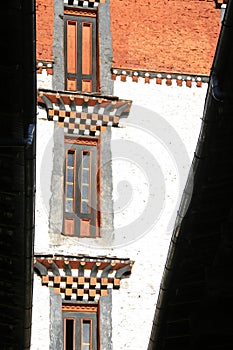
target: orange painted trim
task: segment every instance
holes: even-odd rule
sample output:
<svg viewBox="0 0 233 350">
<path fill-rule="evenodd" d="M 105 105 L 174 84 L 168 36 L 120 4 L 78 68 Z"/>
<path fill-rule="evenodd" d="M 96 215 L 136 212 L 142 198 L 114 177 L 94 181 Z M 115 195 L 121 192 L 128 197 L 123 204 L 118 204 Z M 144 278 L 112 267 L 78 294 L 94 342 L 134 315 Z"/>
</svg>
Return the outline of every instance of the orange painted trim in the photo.
<svg viewBox="0 0 233 350">
<path fill-rule="evenodd" d="M 77 9 L 73 8 L 65 7 L 64 11 L 64 15 L 72 15 L 77 16 L 90 17 L 94 18 L 97 17 L 97 12 L 95 10 L 91 10 L 91 9 L 87 11 L 88 10 Z"/>
<path fill-rule="evenodd" d="M 63 304 L 62 307 L 62 311 L 69 312 L 85 312 L 96 313 L 98 310 L 98 306 L 96 305 L 87 305 L 69 304 Z"/>
<path fill-rule="evenodd" d="M 73 144 L 86 145 L 93 146 L 97 146 L 98 142 L 98 139 L 94 138 L 80 137 L 73 137 L 65 136 L 65 143 Z"/>
</svg>

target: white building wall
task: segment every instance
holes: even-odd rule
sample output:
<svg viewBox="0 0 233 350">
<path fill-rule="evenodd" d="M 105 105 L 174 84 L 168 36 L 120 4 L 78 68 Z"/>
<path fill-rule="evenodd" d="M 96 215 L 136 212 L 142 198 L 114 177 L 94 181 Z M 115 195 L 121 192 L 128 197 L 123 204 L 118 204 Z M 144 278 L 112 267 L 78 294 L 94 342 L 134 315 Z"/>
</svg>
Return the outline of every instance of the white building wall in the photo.
<svg viewBox="0 0 233 350">
<path fill-rule="evenodd" d="M 51 195 L 51 183 L 54 140 L 53 142 L 54 124 L 45 120 L 45 111 L 40 110 L 38 116 L 37 139 L 37 184 L 35 253 L 66 254 L 104 255 L 130 258 L 135 261 L 131 277 L 121 281 L 121 289 L 113 292 L 112 322 L 113 326 L 113 350 L 146 350 L 148 343 L 162 274 L 176 214 L 196 145 L 199 132 L 207 84 L 203 84 L 202 88 L 177 87 L 175 82 L 170 86 L 151 83 L 146 85 L 140 77 L 138 83 L 131 82 L 131 79 L 122 83 L 117 77 L 114 94 L 120 98 L 133 100 L 133 106 L 125 128 L 112 129 L 112 158 L 114 214 L 115 239 L 110 246 L 101 247 L 101 238 L 94 241 L 63 237 L 57 246 L 51 246 L 48 232 L 49 206 Z M 47 349 L 49 342 L 49 324 L 48 288 L 41 286 L 38 277 L 35 277 L 32 337 L 32 349 Z"/>
<path fill-rule="evenodd" d="M 54 126 L 53 122 L 47 122 L 47 114 L 44 109 L 38 108 L 37 113 L 37 136 L 36 159 L 36 197 L 35 220 L 35 245 L 34 249 L 36 253 L 43 253 L 47 252 L 49 248 L 49 244 L 48 225 L 50 206 L 51 190 L 51 182 L 53 159 L 53 155 L 54 141 L 53 143 Z"/>
<path fill-rule="evenodd" d="M 54 124 L 47 121 L 47 114 L 45 110 L 38 108 L 37 113 L 37 129 L 36 168 L 36 196 L 35 219 L 35 240 L 34 249 L 35 253 L 45 253 L 48 251 L 49 243 L 48 229 L 49 209 L 49 202 L 51 194 L 50 190 L 51 182 L 52 161 L 53 143 L 53 136 Z M 33 297 L 32 322 L 31 345 L 31 350 L 49 350 L 50 334 L 49 335 L 50 323 L 50 308 L 49 289 L 43 286 L 42 286 L 40 277 L 34 274 Z"/>
<path fill-rule="evenodd" d="M 32 326 L 31 341 L 31 350 L 49 350 L 49 337 L 50 339 L 49 332 L 50 327 L 49 320 L 49 311 L 50 307 L 49 296 L 49 289 L 41 285 L 41 278 L 36 275 L 34 277 L 33 300 Z"/>
<path fill-rule="evenodd" d="M 37 88 L 40 89 L 38 88 L 48 89 L 52 89 L 52 75 L 47 73 L 47 71 L 44 67 L 42 70 L 41 68 L 41 73 L 39 74 L 37 74 Z"/>
<path fill-rule="evenodd" d="M 172 86 L 162 85 L 156 85 L 153 81 L 149 84 L 145 84 L 143 78 L 136 83 L 130 81 L 122 82 L 118 78 L 115 83 L 114 95 L 134 101 L 125 129 L 112 129 L 113 147 L 112 161 L 113 177 L 113 194 L 117 201 L 118 207 L 114 217 L 114 225 L 122 234 L 122 245 L 114 250 L 114 255 L 121 256 L 128 256 L 135 261 L 130 279 L 122 280 L 120 291 L 113 291 L 113 350 L 122 350 L 147 349 L 162 275 L 179 202 L 181 197 L 195 149 L 199 133 L 207 85 L 205 84 L 200 88 L 194 86 L 190 88 L 177 86 L 174 81 Z M 141 232 L 143 226 L 138 219 L 141 212 L 150 216 L 154 217 L 147 232 Z M 115 143 L 121 147 L 121 139 L 131 141 L 134 145 L 129 145 L 129 149 L 125 148 L 125 159 L 119 159 Z M 131 196 L 126 205 L 125 201 L 125 194 L 131 187 Z M 161 201 L 160 205 L 161 211 L 155 213 L 156 201 Z M 146 163 L 143 155 L 152 162 L 143 169 L 142 165 Z M 124 234 L 130 237 L 132 243 L 128 244 L 127 238 L 124 245 Z M 157 163 L 157 171 L 162 173 L 162 178 L 154 172 Z M 150 178 L 154 178 L 155 186 L 150 186 Z M 128 224 L 134 222 L 138 223 L 135 227 Z M 134 236 L 130 231 L 131 227 L 135 229 Z M 162 192 L 162 196 L 157 196 L 156 191 Z M 144 222 L 145 229 L 149 226 Z"/>
</svg>

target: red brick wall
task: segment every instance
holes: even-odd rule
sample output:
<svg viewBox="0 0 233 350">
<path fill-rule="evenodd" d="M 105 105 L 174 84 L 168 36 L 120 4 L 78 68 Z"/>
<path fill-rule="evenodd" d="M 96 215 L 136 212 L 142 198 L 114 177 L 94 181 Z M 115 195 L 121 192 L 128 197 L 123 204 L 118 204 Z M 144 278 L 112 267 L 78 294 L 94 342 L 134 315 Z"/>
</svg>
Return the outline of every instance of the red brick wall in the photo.
<svg viewBox="0 0 233 350">
<path fill-rule="evenodd" d="M 151 70 L 167 72 L 176 72 L 192 74 L 209 74 L 215 50 L 220 27 L 220 11 L 214 8 L 214 0 L 111 0 L 111 20 L 113 43 L 113 57 L 114 55 L 113 67 Z"/>
<path fill-rule="evenodd" d="M 41 60 L 50 61 L 53 59 L 52 51 L 53 35 L 54 15 L 54 11 L 53 0 L 36 0 L 36 27 L 37 43 L 36 56 L 37 60 Z"/>
</svg>

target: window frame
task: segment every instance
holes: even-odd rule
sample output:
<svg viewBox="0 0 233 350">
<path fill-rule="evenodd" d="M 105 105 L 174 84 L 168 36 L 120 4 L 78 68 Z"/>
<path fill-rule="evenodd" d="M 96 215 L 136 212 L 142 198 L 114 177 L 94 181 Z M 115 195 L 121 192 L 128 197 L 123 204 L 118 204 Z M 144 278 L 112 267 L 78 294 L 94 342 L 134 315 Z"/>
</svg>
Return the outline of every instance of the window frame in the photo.
<svg viewBox="0 0 233 350">
<path fill-rule="evenodd" d="M 65 86 L 66 91 L 75 91 L 94 92 L 99 91 L 99 46 L 98 33 L 97 10 L 93 9 L 84 9 L 72 7 L 65 7 L 64 12 L 64 42 Z M 71 62 L 71 65 L 76 66 L 76 72 L 68 72 L 69 61 L 68 52 L 69 51 L 68 26 L 69 21 L 74 23 L 76 28 L 76 34 L 74 27 L 71 33 L 77 39 L 73 42 L 73 50 L 77 52 L 72 54 L 76 56 L 76 64 Z M 83 73 L 83 59 L 84 55 L 91 60 L 91 73 L 89 72 Z M 83 42 L 84 38 L 89 44 L 85 44 L 85 48 L 89 48 L 91 52 L 91 56 L 87 49 L 83 50 Z M 87 25 L 90 25 L 91 31 L 86 29 L 86 35 L 83 28 Z M 77 55 L 79 51 L 82 55 Z M 92 86 L 90 87 L 90 82 Z"/>
<path fill-rule="evenodd" d="M 63 303 L 62 306 L 63 333 L 63 346 L 64 350 L 66 350 L 66 320 L 74 320 L 73 341 L 73 347 L 77 350 L 82 350 L 85 345 L 83 341 L 83 328 L 82 330 L 83 321 L 90 321 L 90 339 L 89 350 L 99 350 L 100 345 L 99 324 L 100 320 L 99 319 L 99 304 L 95 303 L 84 304 L 84 303 L 79 304 L 77 303 Z"/>
<path fill-rule="evenodd" d="M 77 137 L 65 136 L 65 148 L 64 193 L 63 228 L 62 233 L 67 236 L 93 238 L 100 237 L 101 217 L 101 205 L 100 201 L 101 185 L 100 156 L 100 138 L 92 137 Z M 71 151 L 75 153 L 74 168 L 74 180 L 73 205 L 74 211 L 67 211 L 67 183 L 68 163 L 67 156 Z M 87 170 L 82 168 L 83 162 L 83 158 L 81 158 L 85 152 L 90 154 L 89 162 L 90 166 L 89 179 L 88 185 L 84 183 L 86 187 L 88 187 L 88 213 L 82 213 L 82 204 L 86 201 L 82 196 L 83 183 L 81 178 L 83 170 Z"/>
</svg>

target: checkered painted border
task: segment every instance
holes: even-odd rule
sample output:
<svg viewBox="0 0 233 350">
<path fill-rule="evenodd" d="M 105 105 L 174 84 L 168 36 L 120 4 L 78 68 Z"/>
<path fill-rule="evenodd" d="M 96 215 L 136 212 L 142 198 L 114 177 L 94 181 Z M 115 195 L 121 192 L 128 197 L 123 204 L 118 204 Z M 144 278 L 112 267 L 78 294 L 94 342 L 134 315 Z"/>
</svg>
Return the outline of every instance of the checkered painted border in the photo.
<svg viewBox="0 0 233 350">
<path fill-rule="evenodd" d="M 122 118 L 127 118 L 129 114 L 132 102 L 127 100 L 120 100 L 117 98 L 96 97 L 73 94 L 65 94 L 39 90 L 38 102 L 45 105 L 47 112 L 48 121 L 49 120 L 57 121 L 59 126 L 64 127 L 64 132 L 68 134 L 79 135 L 87 135 L 98 136 L 101 131 L 105 131 L 107 126 L 114 127 L 119 127 L 123 125 L 121 121 Z"/>
<path fill-rule="evenodd" d="M 77 7 L 88 8 L 96 8 L 98 7 L 100 3 L 105 3 L 105 0 L 64 0 L 64 5 L 67 6 L 69 5 Z"/>
<path fill-rule="evenodd" d="M 121 261 L 122 260 L 102 259 L 87 259 L 67 258 L 61 257 L 57 258 L 37 257 L 34 260 L 34 270 L 41 277 L 42 285 L 53 288 L 55 293 L 61 295 L 64 300 L 97 301 L 102 296 L 108 295 L 108 289 L 119 289 L 121 279 L 129 276 L 134 262 L 128 259 Z"/>
</svg>

